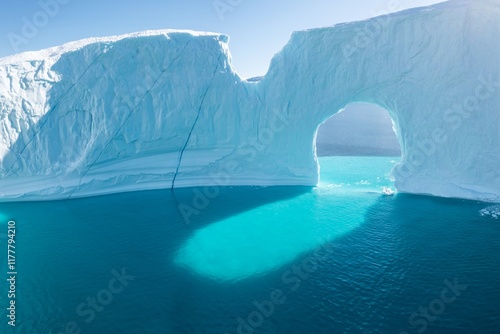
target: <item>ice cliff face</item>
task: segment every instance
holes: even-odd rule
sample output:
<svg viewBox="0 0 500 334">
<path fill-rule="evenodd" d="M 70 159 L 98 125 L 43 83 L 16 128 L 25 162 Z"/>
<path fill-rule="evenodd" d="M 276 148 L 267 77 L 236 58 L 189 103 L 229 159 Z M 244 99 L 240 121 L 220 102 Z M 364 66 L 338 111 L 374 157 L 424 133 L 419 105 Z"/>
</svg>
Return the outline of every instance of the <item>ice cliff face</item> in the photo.
<svg viewBox="0 0 500 334">
<path fill-rule="evenodd" d="M 133 190 L 204 185 L 316 185 L 319 176 L 314 143 L 317 126 L 350 103 L 368 101 L 389 110 L 403 153 L 403 161 L 393 170 L 398 191 L 494 201 L 500 201 L 500 5 L 497 1 L 477 1 L 453 1 L 363 21 L 294 33 L 290 41 L 272 61 L 268 74 L 261 81 L 249 82 L 241 79 L 232 67 L 227 36 L 209 33 L 156 31 L 76 42 L 59 47 L 0 59 L 0 200 L 41 200 L 70 198 Z"/>
</svg>

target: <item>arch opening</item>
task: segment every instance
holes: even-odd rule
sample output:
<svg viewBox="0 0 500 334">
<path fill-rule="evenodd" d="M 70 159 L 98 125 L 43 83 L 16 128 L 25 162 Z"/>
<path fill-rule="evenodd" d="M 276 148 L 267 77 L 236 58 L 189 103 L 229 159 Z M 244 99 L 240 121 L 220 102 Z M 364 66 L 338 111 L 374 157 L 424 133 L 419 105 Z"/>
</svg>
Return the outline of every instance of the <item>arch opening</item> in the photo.
<svg viewBox="0 0 500 334">
<path fill-rule="evenodd" d="M 320 169 L 320 179 L 319 186 L 330 186 L 335 185 L 350 188 L 374 191 L 381 191 L 385 193 L 392 194 L 394 190 L 394 184 L 391 174 L 393 167 L 401 161 L 402 153 L 401 145 L 396 133 L 395 125 L 388 110 L 377 105 L 369 103 L 357 103 L 351 103 L 321 124 L 317 130 L 314 143 Z"/>
</svg>

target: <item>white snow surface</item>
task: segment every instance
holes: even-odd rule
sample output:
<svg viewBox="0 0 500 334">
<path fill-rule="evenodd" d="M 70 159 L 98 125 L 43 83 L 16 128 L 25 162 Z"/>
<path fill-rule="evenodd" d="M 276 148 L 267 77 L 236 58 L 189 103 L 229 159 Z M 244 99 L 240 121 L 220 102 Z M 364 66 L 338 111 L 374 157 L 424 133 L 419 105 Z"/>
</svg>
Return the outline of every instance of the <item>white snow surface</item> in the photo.
<svg viewBox="0 0 500 334">
<path fill-rule="evenodd" d="M 315 152 L 315 137 L 319 125 L 352 102 L 372 103 L 389 110 L 403 153 L 403 160 L 393 171 L 396 189 L 401 192 L 500 202 L 500 3 L 495 0 L 455 0 L 428 7 L 413 9 L 367 20 L 293 33 L 289 42 L 273 59 L 266 77 L 252 82 L 242 79 L 232 66 L 227 36 L 223 34 L 165 30 L 145 32 L 114 37 L 88 39 L 37 52 L 30 52 L 0 59 L 0 201 L 68 199 L 127 191 L 189 186 L 268 185 L 317 185 L 319 177 L 319 167 Z"/>
</svg>

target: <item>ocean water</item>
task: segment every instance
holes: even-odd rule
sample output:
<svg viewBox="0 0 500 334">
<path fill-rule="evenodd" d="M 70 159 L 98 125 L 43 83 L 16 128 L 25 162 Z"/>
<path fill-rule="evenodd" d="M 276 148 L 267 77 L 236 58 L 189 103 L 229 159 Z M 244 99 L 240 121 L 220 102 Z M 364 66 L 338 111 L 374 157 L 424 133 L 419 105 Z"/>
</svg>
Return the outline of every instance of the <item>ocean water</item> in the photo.
<svg viewBox="0 0 500 334">
<path fill-rule="evenodd" d="M 16 221 L 16 328 L 7 325 L 7 279 L 0 281 L 1 333 L 43 334 L 68 333 L 136 333 L 209 334 L 257 333 L 309 334 L 354 333 L 498 333 L 500 329 L 500 256 L 500 221 L 493 206 L 487 203 L 401 194 L 386 196 L 381 192 L 384 187 L 393 187 L 388 173 L 399 158 L 385 157 L 320 157 L 321 181 L 318 187 L 266 187 L 197 188 L 129 193 L 68 201 L 0 204 L 0 243 L 4 249 L 0 269 L 7 278 L 7 221 Z"/>
</svg>

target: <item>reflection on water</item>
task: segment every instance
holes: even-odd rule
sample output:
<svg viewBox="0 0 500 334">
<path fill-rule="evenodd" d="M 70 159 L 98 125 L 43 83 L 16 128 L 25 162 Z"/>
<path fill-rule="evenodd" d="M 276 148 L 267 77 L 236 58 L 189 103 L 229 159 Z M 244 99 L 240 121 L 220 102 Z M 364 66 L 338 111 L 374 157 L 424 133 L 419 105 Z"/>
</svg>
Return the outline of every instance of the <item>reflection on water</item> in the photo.
<svg viewBox="0 0 500 334">
<path fill-rule="evenodd" d="M 322 181 L 319 187 L 295 197 L 269 203 L 231 217 L 225 218 L 197 231 L 193 235 L 178 252 L 176 259 L 177 264 L 190 268 L 202 275 L 216 279 L 233 281 L 263 274 L 293 261 L 298 255 L 316 248 L 326 241 L 331 241 L 343 235 L 363 223 L 367 209 L 380 197 L 383 187 L 392 185 L 386 175 L 396 160 L 389 158 L 372 158 L 370 168 L 362 168 L 358 165 L 362 158 L 340 158 L 322 158 Z M 289 188 L 283 187 L 282 192 L 288 192 Z"/>
<path fill-rule="evenodd" d="M 313 249 L 328 236 L 333 239 L 353 229 L 363 222 L 366 209 L 375 202 L 376 196 L 360 199 L 354 196 L 318 195 L 319 191 L 315 190 L 292 199 L 268 204 L 220 221 L 196 232 L 186 243 L 178 253 L 176 263 L 190 267 L 203 275 L 225 280 L 235 280 L 261 274 L 286 264 L 302 253 Z"/>
</svg>

